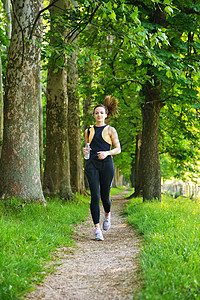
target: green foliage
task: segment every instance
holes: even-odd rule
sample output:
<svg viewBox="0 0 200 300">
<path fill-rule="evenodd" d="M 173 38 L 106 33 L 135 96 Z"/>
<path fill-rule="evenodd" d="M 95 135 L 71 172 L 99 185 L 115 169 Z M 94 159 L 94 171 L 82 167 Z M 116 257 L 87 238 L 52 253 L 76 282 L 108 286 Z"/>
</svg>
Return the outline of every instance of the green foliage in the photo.
<svg viewBox="0 0 200 300">
<path fill-rule="evenodd" d="M 141 129 L 141 117 L 138 93 L 141 88 L 141 83 L 145 74 L 145 70 L 137 67 L 140 62 L 140 45 L 133 46 L 135 42 L 133 39 L 138 35 L 132 33 L 132 38 L 126 36 L 129 32 L 128 26 L 128 20 L 135 18 L 134 22 L 137 28 L 137 34 L 142 33 L 143 29 L 140 28 L 140 21 L 137 19 L 138 15 L 137 7 L 134 11 L 124 9 L 124 5 L 119 6 L 110 1 L 103 4 L 98 11 L 94 18 L 93 22 L 97 26 L 90 26 L 87 31 L 81 34 L 79 42 L 81 49 L 78 62 L 79 63 L 80 87 L 79 86 L 80 99 L 88 98 L 92 99 L 92 104 L 103 103 L 105 95 L 113 94 L 119 101 L 119 115 L 109 120 L 109 124 L 116 127 L 122 147 L 122 153 L 114 158 L 115 164 L 123 173 L 128 181 L 131 170 L 131 165 L 134 157 L 135 147 L 135 137 L 139 129 Z M 107 15 L 112 14 L 111 22 L 107 22 Z M 88 116 L 86 116 L 87 119 L 82 118 L 84 123 L 88 122 Z M 142 42 L 141 37 L 136 40 Z M 120 26 L 123 21 L 124 27 Z M 91 117 L 90 123 L 94 120 Z M 143 39 L 146 38 L 144 33 Z M 109 13 L 114 10 L 114 13 Z"/>
<path fill-rule="evenodd" d="M 82 196 L 77 196 L 79 200 L 72 202 L 67 202 L 57 199 L 47 200 L 48 204 L 46 207 L 35 204 L 26 204 L 19 200 L 13 199 L 8 202 L 0 202 L 0 215 L 1 213 L 0 224 L 1 229 L 0 234 L 0 300 L 17 299 L 30 289 L 34 283 L 38 283 L 47 273 L 51 271 L 51 267 L 46 267 L 48 261 L 54 258 L 53 252 L 59 247 L 73 245 L 72 235 L 73 233 L 73 226 L 79 222 L 84 220 L 88 211 L 88 200 Z"/>
<path fill-rule="evenodd" d="M 200 22 L 199 11 L 199 6 L 191 0 L 185 1 L 154 0 L 137 2 L 108 0 L 104 1 L 79 0 L 78 7 L 72 6 L 65 11 L 57 10 L 57 13 L 44 12 L 43 16 L 44 32 L 42 46 L 42 62 L 43 76 L 42 80 L 45 87 L 48 66 L 51 65 L 56 73 L 63 67 L 65 60 L 77 46 L 74 42 L 74 38 L 79 34 L 78 56 L 79 78 L 79 89 L 80 107 L 83 108 L 85 99 L 90 99 L 91 106 L 104 101 L 105 94 L 113 94 L 119 101 L 119 115 L 108 122 L 117 128 L 122 148 L 122 153 L 114 157 L 116 165 L 123 173 L 128 181 L 134 161 L 136 136 L 142 127 L 142 121 L 141 108 L 144 103 L 144 88 L 147 80 L 154 84 L 156 76 L 161 81 L 161 100 L 164 106 L 161 112 L 160 136 L 161 169 L 163 178 L 169 178 L 172 174 L 176 177 L 183 178 L 187 172 L 196 172 L 197 168 L 196 164 L 199 156 L 199 126 L 198 122 L 199 102 L 199 67 L 200 55 L 199 26 Z M 4 48 L 8 46 L 8 40 L 5 34 L 6 17 L 1 0 L 0 5 L 0 17 L 2 21 L 0 25 L 0 43 Z M 93 116 L 85 116 L 82 111 L 82 124 L 87 127 L 93 123 Z M 7 57 L 7 53 L 3 53 L 2 57 L 3 73 L 5 79 Z M 151 69 L 152 76 L 147 75 L 147 69 Z M 164 21 L 156 16 L 162 16 Z M 50 3 L 46 1 L 44 7 Z M 45 110 L 45 97 L 43 97 Z"/>
<path fill-rule="evenodd" d="M 199 265 L 200 255 L 200 243 L 199 245 L 200 235 L 199 229 L 200 223 L 200 208 L 199 203 L 185 198 L 172 199 L 164 196 L 162 203 L 156 201 L 150 203 L 148 202 L 142 203 L 142 199 L 132 199 L 129 204 L 126 211 L 128 215 L 128 222 L 138 229 L 140 233 L 144 234 L 145 244 L 141 251 L 141 255 L 140 259 L 143 271 L 141 275 L 143 282 L 143 286 L 140 292 L 137 296 L 137 299 L 191 299 L 199 299 L 200 295 L 200 269 Z"/>
<path fill-rule="evenodd" d="M 7 23 L 6 17 L 6 13 L 3 7 L 3 4 L 0 0 L 0 21 L 1 19 L 0 26 L 0 52 L 2 67 L 3 83 L 5 80 L 6 69 L 7 63 L 7 54 L 8 54 L 6 49 L 9 45 L 9 40 L 7 36 L 6 35 L 6 21 Z"/>
<path fill-rule="evenodd" d="M 177 178 L 184 179 L 186 175 L 195 181 L 195 177 L 199 177 L 199 171 L 198 162 L 200 153 L 199 142 L 200 135 L 199 118 L 199 114 L 198 109 L 194 108 L 187 104 L 183 105 L 179 104 L 179 105 L 173 104 L 175 105 L 169 105 L 164 108 L 161 114 L 160 131 L 160 142 L 161 162 L 162 172 L 163 178 L 168 179 L 172 176 Z"/>
<path fill-rule="evenodd" d="M 6 23 L 6 13 L 3 7 L 3 4 L 0 0 L 0 17 L 1 21 L 0 26 L 0 43 L 1 47 L 4 46 L 4 47 L 8 47 L 9 43 L 8 37 L 7 37 L 5 33 Z"/>
<path fill-rule="evenodd" d="M 198 114 L 199 103 L 198 99 L 199 73 L 199 20 L 198 9 L 191 1 L 178 3 L 169 1 L 145 1 L 136 5 L 122 1 L 120 5 L 113 1 L 104 1 L 96 13 L 90 26 L 85 31 L 81 33 L 79 43 L 81 50 L 79 54 L 80 100 L 89 97 L 93 104 L 103 102 L 105 94 L 112 94 L 119 99 L 120 114 L 109 124 L 116 126 L 122 147 L 122 153 L 115 158 L 115 164 L 120 168 L 127 180 L 130 174 L 131 167 L 134 163 L 135 143 L 136 136 L 142 126 L 141 122 L 142 118 L 140 109 L 144 101 L 143 87 L 148 80 L 154 85 L 155 75 L 161 82 L 161 100 L 166 107 L 163 111 L 161 121 L 160 152 L 164 154 L 165 167 L 168 159 L 169 175 L 162 165 L 160 169 L 165 170 L 164 176 L 170 177 L 173 172 L 176 176 L 183 177 L 187 172 L 196 170 L 195 161 L 199 153 L 198 137 L 194 138 L 194 132 L 199 131 L 197 122 L 194 123 L 188 113 L 192 105 L 194 109 L 194 114 Z M 177 113 L 181 111 L 182 125 L 187 118 L 187 127 L 192 121 L 195 126 L 182 132 L 183 127 L 177 125 Z M 97 3 L 87 2 L 87 6 L 92 10 Z M 157 13 L 164 17 L 165 21 L 157 18 Z M 147 68 L 151 69 L 152 77 L 147 74 Z M 82 11 L 84 15 L 84 6 Z M 168 117 L 164 116 L 166 112 Z"/>
<path fill-rule="evenodd" d="M 198 122 L 192 122 L 192 114 L 188 115 L 191 107 L 196 115 L 199 108 L 198 94 L 199 76 L 199 23 L 198 8 L 191 1 L 178 3 L 174 1 L 145 1 L 136 5 L 123 1 L 119 3 L 115 1 L 100 1 L 80 0 L 77 7 L 73 6 L 68 10 L 52 14 L 45 12 L 44 17 L 44 29 L 45 33 L 42 48 L 43 70 L 51 63 L 56 73 L 63 67 L 65 57 L 69 56 L 76 46 L 73 42 L 73 39 L 79 31 L 79 54 L 78 58 L 79 74 L 79 90 L 80 106 L 82 110 L 85 99 L 90 99 L 91 106 L 102 103 L 106 94 L 113 94 L 119 101 L 119 115 L 111 120 L 109 124 L 116 127 L 122 147 L 122 153 L 114 158 L 116 164 L 128 181 L 134 161 L 136 136 L 142 127 L 141 107 L 144 101 L 144 95 L 143 91 L 145 84 L 148 80 L 154 85 L 154 76 L 161 80 L 162 85 L 161 94 L 162 101 L 165 106 L 161 113 L 160 140 L 161 166 L 163 178 L 169 178 L 172 174 L 176 177 L 183 178 L 188 171 L 196 172 L 196 163 L 199 151 L 198 136 L 194 132 L 199 131 Z M 85 128 L 94 123 L 93 116 L 84 115 L 81 111 L 82 117 L 81 121 Z M 166 22 L 155 22 L 157 13 L 166 15 Z M 184 129 L 183 123 L 187 118 L 187 127 L 191 121 L 194 125 L 189 129 Z M 147 68 L 151 68 L 152 78 L 147 73 Z M 177 123 L 178 113 L 180 113 L 182 120 Z"/>
<path fill-rule="evenodd" d="M 55 12 L 50 15 L 48 11 L 43 15 L 44 33 L 43 41 L 41 51 L 42 49 L 42 68 L 47 69 L 49 65 L 53 67 L 55 74 L 60 69 L 62 69 L 65 62 L 66 57 L 69 57 L 71 52 L 73 52 L 76 46 L 70 39 L 70 33 L 73 29 L 72 25 L 70 21 L 71 20 L 70 15 L 70 11 L 66 10 L 65 12 Z"/>
</svg>

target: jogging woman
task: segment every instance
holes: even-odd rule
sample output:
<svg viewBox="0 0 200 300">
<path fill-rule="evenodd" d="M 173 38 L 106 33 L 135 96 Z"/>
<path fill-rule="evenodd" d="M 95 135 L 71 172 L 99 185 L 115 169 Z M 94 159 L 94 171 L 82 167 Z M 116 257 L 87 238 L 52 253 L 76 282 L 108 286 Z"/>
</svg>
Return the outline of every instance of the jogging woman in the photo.
<svg viewBox="0 0 200 300">
<path fill-rule="evenodd" d="M 113 113 L 117 105 L 117 100 L 108 95 L 105 99 L 105 106 L 100 104 L 95 107 L 93 113 L 94 118 L 96 122 L 96 126 L 92 126 L 85 131 L 85 148 L 83 148 L 83 153 L 85 156 L 88 152 L 87 143 L 91 144 L 90 145 L 90 158 L 86 161 L 85 170 L 86 175 L 88 180 L 89 186 L 91 193 L 91 199 L 90 208 L 93 221 L 95 228 L 95 240 L 104 240 L 102 232 L 100 228 L 100 204 L 99 206 L 100 196 L 104 208 L 105 214 L 103 225 L 103 229 L 107 231 L 110 227 L 111 223 L 111 215 L 110 210 L 111 208 L 110 191 L 111 186 L 114 175 L 114 166 L 112 156 L 120 153 L 121 149 L 117 133 L 114 127 L 105 124 L 105 121 L 108 116 Z M 113 148 L 111 151 L 111 146 L 113 143 Z"/>
</svg>

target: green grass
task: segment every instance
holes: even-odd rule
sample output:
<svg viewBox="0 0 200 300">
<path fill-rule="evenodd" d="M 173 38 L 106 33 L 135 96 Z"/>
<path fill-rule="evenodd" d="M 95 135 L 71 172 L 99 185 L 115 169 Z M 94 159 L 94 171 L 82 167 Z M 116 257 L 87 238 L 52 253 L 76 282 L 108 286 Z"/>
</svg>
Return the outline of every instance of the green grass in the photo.
<svg viewBox="0 0 200 300">
<path fill-rule="evenodd" d="M 115 187 L 117 188 L 113 187 L 111 189 L 110 194 L 111 196 L 119 193 L 122 193 L 125 188 L 124 186 L 118 186 L 120 187 Z"/>
<path fill-rule="evenodd" d="M 142 199 L 139 198 L 131 200 L 127 208 L 128 218 L 128 222 L 138 229 L 144 236 L 144 245 L 141 252 L 141 262 L 142 268 L 141 277 L 143 285 L 140 292 L 137 295 L 135 299 L 150 299 L 155 300 L 159 299 L 176 300 L 180 299 L 185 300 L 200 299 L 200 203 L 188 199 L 180 198 L 175 199 L 164 196 L 161 203 L 155 202 L 148 202 L 142 203 Z"/>
<path fill-rule="evenodd" d="M 10 200 L 5 209 L 4 203 L 0 201 L 0 291 L 0 300 L 20 299 L 31 287 L 34 283 L 38 283 L 47 273 L 51 271 L 50 267 L 47 267 L 47 262 L 54 259 L 53 253 L 58 247 L 65 246 L 69 246 L 73 245 L 73 241 L 72 237 L 73 231 L 73 226 L 79 222 L 84 221 L 88 213 L 89 205 L 88 199 L 77 194 L 79 200 L 66 202 L 56 199 L 52 200 L 48 200 L 48 207 L 35 204 L 29 204 L 23 205 L 20 200 Z"/>
<path fill-rule="evenodd" d="M 121 193 L 124 191 L 125 187 L 126 186 L 121 186 L 117 187 L 112 187 L 110 191 L 110 194 L 111 196 L 116 194 Z M 89 196 L 90 194 L 90 190 L 87 190 L 88 194 Z"/>
</svg>

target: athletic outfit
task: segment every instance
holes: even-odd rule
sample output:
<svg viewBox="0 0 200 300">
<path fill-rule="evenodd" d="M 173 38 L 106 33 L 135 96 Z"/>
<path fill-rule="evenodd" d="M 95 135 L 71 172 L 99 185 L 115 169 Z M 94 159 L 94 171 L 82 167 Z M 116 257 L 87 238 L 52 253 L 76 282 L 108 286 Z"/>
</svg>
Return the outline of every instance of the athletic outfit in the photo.
<svg viewBox="0 0 200 300">
<path fill-rule="evenodd" d="M 114 175 L 114 167 L 113 160 L 111 156 L 107 156 L 105 159 L 101 160 L 98 157 L 97 152 L 102 151 L 109 151 L 111 148 L 111 140 L 108 131 L 109 125 L 105 125 L 100 127 L 93 126 L 88 129 L 88 134 L 91 151 L 90 152 L 90 159 L 86 161 L 85 171 L 88 181 L 91 193 L 91 199 L 90 208 L 92 217 L 94 224 L 98 224 L 100 220 L 100 208 L 99 201 L 101 196 L 103 206 L 106 213 L 110 212 L 111 205 L 111 201 L 109 197 L 110 191 L 111 186 Z"/>
</svg>

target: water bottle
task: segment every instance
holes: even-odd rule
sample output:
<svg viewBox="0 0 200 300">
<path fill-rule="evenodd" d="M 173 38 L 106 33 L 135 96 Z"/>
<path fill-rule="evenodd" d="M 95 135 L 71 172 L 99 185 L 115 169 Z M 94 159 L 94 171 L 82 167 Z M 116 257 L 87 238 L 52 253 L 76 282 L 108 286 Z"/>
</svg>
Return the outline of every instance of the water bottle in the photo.
<svg viewBox="0 0 200 300">
<path fill-rule="evenodd" d="M 88 160 L 90 157 L 90 143 L 87 143 L 86 145 L 87 153 L 84 155 L 84 159 Z"/>
</svg>

